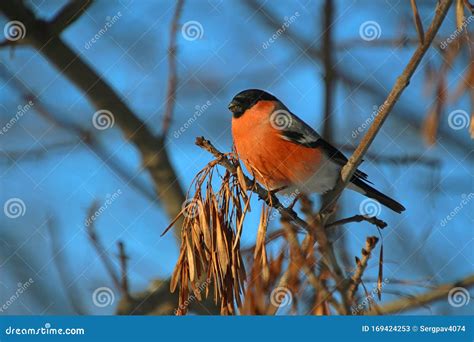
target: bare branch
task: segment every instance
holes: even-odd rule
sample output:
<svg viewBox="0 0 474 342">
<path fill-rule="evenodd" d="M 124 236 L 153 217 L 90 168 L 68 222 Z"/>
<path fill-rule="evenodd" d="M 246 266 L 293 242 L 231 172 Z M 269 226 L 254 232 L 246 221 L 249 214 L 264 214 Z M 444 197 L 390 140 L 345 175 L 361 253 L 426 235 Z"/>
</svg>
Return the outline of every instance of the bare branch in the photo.
<svg viewBox="0 0 474 342">
<path fill-rule="evenodd" d="M 312 230 L 305 221 L 298 217 L 298 216 L 292 209 L 284 207 L 275 195 L 275 194 L 266 190 L 253 180 L 244 175 L 243 177 L 248 189 L 252 189 L 252 191 L 258 195 L 260 199 L 264 200 L 266 204 L 278 210 L 283 219 L 293 223 L 300 227 L 306 229 L 312 236 Z M 329 300 L 332 296 L 326 289 L 319 278 L 315 276 L 313 272 L 305 262 L 305 257 L 304 257 L 293 226 L 288 224 L 284 224 L 282 229 L 286 232 L 287 239 L 291 247 L 295 250 L 297 259 L 301 261 L 302 268 L 311 285 L 325 298 Z M 215 148 L 210 141 L 207 140 L 203 137 L 197 137 L 195 144 L 205 149 L 216 157 L 216 162 L 227 169 L 230 173 L 237 174 L 237 167 L 222 153 Z M 338 311 L 342 313 L 346 313 L 346 309 L 340 307 L 333 303 Z"/>
<path fill-rule="evenodd" d="M 51 29 L 54 33 L 58 35 L 76 20 L 93 4 L 93 0 L 72 0 L 61 9 L 51 21 L 50 24 Z"/>
<path fill-rule="evenodd" d="M 361 222 L 363 221 L 368 222 L 382 229 L 386 227 L 387 223 L 382 220 L 377 218 L 376 216 L 372 217 L 361 215 L 354 215 L 354 216 L 347 218 L 342 219 L 326 224 L 326 228 L 343 225 L 347 223 L 356 222 Z"/>
<path fill-rule="evenodd" d="M 184 3 L 184 0 L 177 0 L 176 6 L 170 29 L 168 54 L 169 72 L 168 85 L 166 99 L 166 107 L 163 119 L 162 130 L 162 137 L 165 138 L 168 132 L 171 122 L 173 115 L 176 99 L 177 77 L 176 62 L 177 48 L 176 39 L 178 28 L 180 18 Z"/>
<path fill-rule="evenodd" d="M 419 37 L 419 41 L 422 45 L 424 41 L 424 31 L 422 21 L 420 17 L 416 2 L 416 0 L 410 0 L 413 13 L 414 17 L 415 26 Z"/>
<path fill-rule="evenodd" d="M 367 315 L 378 315 L 397 314 L 415 308 L 422 306 L 447 297 L 450 292 L 453 288 L 459 287 L 467 289 L 474 286 L 474 274 L 456 282 L 441 285 L 425 293 L 419 295 L 398 300 L 386 304 L 368 312 Z"/>
<path fill-rule="evenodd" d="M 88 237 L 102 262 L 107 272 L 112 280 L 114 284 L 117 289 L 121 289 L 121 284 L 118 275 L 117 275 L 112 262 L 108 254 L 107 250 L 100 241 L 94 226 L 94 221 L 87 222 L 92 217 L 93 217 L 98 208 L 98 203 L 93 203 L 89 209 L 88 212 L 85 226 Z"/>
<path fill-rule="evenodd" d="M 312 231 L 305 221 L 298 217 L 298 215 L 291 209 L 284 207 L 275 195 L 275 194 L 266 190 L 259 184 L 244 175 L 244 178 L 248 189 L 251 189 L 255 185 L 254 192 L 270 206 L 274 208 L 285 218 L 290 221 L 295 223 L 298 226 L 310 232 Z M 237 175 L 237 168 L 225 155 L 214 147 L 211 142 L 202 137 L 197 137 L 195 144 L 200 147 L 205 149 L 217 158 L 217 162 L 233 174 Z"/>
<path fill-rule="evenodd" d="M 348 291 L 348 295 L 351 300 L 353 299 L 356 292 L 360 283 L 361 283 L 363 274 L 368 264 L 368 260 L 370 259 L 372 251 L 375 247 L 378 241 L 378 237 L 373 236 L 366 238 L 366 246 L 362 250 L 362 259 L 356 258 L 356 264 L 357 268 L 352 277 L 352 281 L 349 287 Z"/>
<path fill-rule="evenodd" d="M 127 268 L 128 257 L 125 252 L 125 247 L 123 242 L 119 240 L 118 244 L 119 254 L 119 258 L 121 269 L 121 287 L 120 285 L 121 291 L 123 296 L 130 297 L 128 281 Z"/>
<path fill-rule="evenodd" d="M 44 56 L 67 78 L 84 93 L 95 107 L 99 110 L 104 109 L 110 111 L 114 116 L 115 120 L 121 129 L 126 139 L 131 141 L 137 147 L 141 154 L 143 167 L 149 171 L 154 182 L 157 196 L 169 217 L 174 218 L 179 214 L 185 196 L 169 158 L 163 138 L 154 136 L 147 126 L 128 106 L 106 81 L 99 76 L 87 63 L 58 37 L 44 21 L 37 20 L 32 12 L 22 2 L 0 1 L 0 8 L 7 17 L 11 19 L 19 20 L 26 26 L 28 34 L 28 42 Z M 181 238 L 178 227 L 174 231 L 177 239 Z M 180 228 L 181 221 L 175 225 Z"/>
<path fill-rule="evenodd" d="M 87 313 L 82 306 L 80 299 L 78 297 L 78 293 L 73 285 L 74 284 L 67 284 L 69 283 L 66 277 L 67 273 L 69 270 L 66 264 L 64 259 L 61 255 L 63 251 L 64 247 L 62 243 L 57 236 L 58 232 L 56 229 L 56 222 L 51 216 L 48 220 L 47 225 L 48 230 L 51 241 L 52 259 L 54 262 L 62 287 L 64 290 L 68 300 L 75 313 L 79 315 L 86 315 Z"/>
<path fill-rule="evenodd" d="M 25 102 L 34 101 L 34 110 L 42 117 L 49 122 L 79 138 L 79 141 L 53 143 L 44 147 L 47 151 L 43 148 L 29 150 L 28 152 L 22 151 L 1 151 L 8 158 L 15 160 L 21 157 L 21 161 L 27 158 L 38 158 L 50 151 L 65 148 L 69 146 L 75 146 L 80 142 L 86 144 L 99 160 L 105 164 L 120 178 L 128 185 L 134 188 L 146 198 L 157 205 L 156 196 L 152 189 L 140 182 L 139 178 L 132 174 L 104 148 L 92 130 L 86 130 L 80 125 L 63 118 L 50 108 L 38 97 L 34 91 L 25 86 L 21 80 L 4 65 L 0 63 L 0 77 L 4 78 L 8 84 L 13 86 L 18 91 Z"/>
<path fill-rule="evenodd" d="M 336 185 L 335 189 L 331 191 L 331 201 L 322 211 L 324 223 L 335 205 L 343 190 L 349 182 L 355 171 L 362 161 L 362 157 L 366 153 L 377 134 L 406 87 L 407 87 L 411 78 L 426 52 L 429 48 L 439 29 L 453 1 L 454 0 L 445 0 L 438 3 L 435 16 L 426 35 L 425 40 L 416 50 L 407 65 L 405 69 L 399 77 L 381 108 L 380 112 L 376 118 L 354 153 L 349 159 L 347 163 L 343 168 L 341 172 L 341 177 Z"/>
</svg>

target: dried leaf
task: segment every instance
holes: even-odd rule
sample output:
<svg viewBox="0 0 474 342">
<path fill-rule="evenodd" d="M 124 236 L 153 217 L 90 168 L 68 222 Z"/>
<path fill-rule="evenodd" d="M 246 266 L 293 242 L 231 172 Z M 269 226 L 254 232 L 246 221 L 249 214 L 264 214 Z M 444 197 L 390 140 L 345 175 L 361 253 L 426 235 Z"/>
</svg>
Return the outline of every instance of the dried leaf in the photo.
<svg viewBox="0 0 474 342">
<path fill-rule="evenodd" d="M 243 173 L 240 165 L 238 165 L 237 170 L 237 176 L 239 183 L 241 187 L 244 191 L 244 193 L 247 193 L 248 190 L 247 187 L 244 174 Z"/>
<path fill-rule="evenodd" d="M 465 21 L 464 12 L 464 7 L 463 0 L 456 0 L 455 8 L 456 16 L 456 21 L 457 29 L 460 33 L 464 28 Z"/>
</svg>

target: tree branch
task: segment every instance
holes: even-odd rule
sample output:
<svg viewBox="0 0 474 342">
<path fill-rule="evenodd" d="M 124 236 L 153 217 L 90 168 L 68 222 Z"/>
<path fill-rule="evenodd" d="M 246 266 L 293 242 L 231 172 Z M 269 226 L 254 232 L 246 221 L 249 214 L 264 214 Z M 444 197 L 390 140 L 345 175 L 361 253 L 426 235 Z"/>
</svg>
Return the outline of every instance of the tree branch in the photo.
<svg viewBox="0 0 474 342">
<path fill-rule="evenodd" d="M 370 223 L 382 229 L 386 227 L 387 223 L 384 221 L 376 217 L 372 217 L 361 215 L 355 215 L 350 217 L 342 219 L 326 224 L 326 228 L 343 225 L 347 223 L 356 222 L 360 222 L 365 221 Z"/>
<path fill-rule="evenodd" d="M 336 203 L 342 192 L 349 182 L 355 171 L 362 161 L 363 156 L 367 151 L 385 121 L 406 87 L 408 86 L 409 82 L 415 71 L 436 35 L 453 1 L 454 0 L 443 0 L 438 3 L 435 16 L 426 34 L 425 39 L 417 48 L 407 65 L 405 69 L 399 77 L 381 108 L 373 123 L 370 127 L 355 151 L 341 171 L 341 177 L 336 185 L 335 189 L 330 192 L 330 199 L 329 203 L 322 211 L 322 220 L 325 222 Z"/>
<path fill-rule="evenodd" d="M 10 19 L 20 20 L 27 27 L 28 37 L 28 42 L 44 56 L 67 78 L 84 93 L 98 110 L 105 109 L 111 112 L 114 116 L 115 120 L 120 127 L 126 139 L 130 140 L 139 149 L 142 159 L 143 167 L 149 171 L 154 182 L 157 196 L 169 217 L 173 218 L 177 216 L 185 199 L 185 195 L 177 178 L 176 172 L 170 162 L 166 147 L 162 138 L 154 136 L 143 121 L 136 115 L 106 81 L 99 76 L 87 63 L 58 37 L 46 22 L 36 19 L 33 13 L 22 2 L 0 1 L 0 10 Z M 180 239 L 180 230 L 182 219 L 175 226 L 174 232 L 177 239 Z"/>
<path fill-rule="evenodd" d="M 461 287 L 467 289 L 474 286 L 474 275 L 471 275 L 461 280 L 453 283 L 443 284 L 425 293 L 419 295 L 398 300 L 389 303 L 372 310 L 367 313 L 369 315 L 377 315 L 396 314 L 416 308 L 447 297 L 451 290 L 456 287 Z"/>
<path fill-rule="evenodd" d="M 371 236 L 366 238 L 366 246 L 362 250 L 362 259 L 356 258 L 356 264 L 357 268 L 352 277 L 352 281 L 349 287 L 348 291 L 348 295 L 351 300 L 353 299 L 356 292 L 360 283 L 361 283 L 363 274 L 368 264 L 368 260 L 370 259 L 372 251 L 375 247 L 378 241 L 378 238 L 374 236 Z"/>
<path fill-rule="evenodd" d="M 275 195 L 275 194 L 266 190 L 259 184 L 244 175 L 244 180 L 248 189 L 250 189 L 259 196 L 259 198 L 265 201 L 267 205 L 278 210 L 283 219 L 293 223 L 302 228 L 306 229 L 309 234 L 313 235 L 312 230 L 308 224 L 303 220 L 290 208 L 284 207 Z M 332 297 L 320 279 L 316 277 L 311 269 L 305 262 L 305 258 L 302 252 L 301 247 L 298 241 L 294 227 L 292 225 L 284 224 L 283 227 L 290 245 L 297 253 L 296 257 L 301 261 L 302 269 L 311 285 L 325 298 L 329 299 Z M 233 163 L 222 153 L 215 148 L 211 142 L 202 137 L 198 137 L 195 142 L 197 146 L 202 147 L 216 157 L 217 163 L 225 168 L 230 172 L 235 175 L 237 174 L 237 166 Z M 333 303 L 339 312 L 344 313 L 346 310 Z"/>
<path fill-rule="evenodd" d="M 72 0 L 64 6 L 50 22 L 51 29 L 55 34 L 60 35 L 62 32 L 64 30 L 76 20 L 93 4 L 93 0 Z"/>
<path fill-rule="evenodd" d="M 311 230 L 305 221 L 298 217 L 298 215 L 292 209 L 284 207 L 282 203 L 277 198 L 274 193 L 269 192 L 253 180 L 244 175 L 244 177 L 246 184 L 249 189 L 255 185 L 255 189 L 253 191 L 263 200 L 270 206 L 274 208 L 286 219 L 311 233 Z M 198 146 L 208 151 L 216 158 L 218 163 L 233 174 L 237 174 L 237 168 L 225 155 L 214 147 L 211 142 L 202 137 L 197 137 L 195 143 Z"/>
<path fill-rule="evenodd" d="M 184 0 L 178 0 L 176 6 L 173 18 L 171 24 L 169 39 L 168 58 L 169 72 L 168 85 L 166 99 L 166 108 L 164 114 L 162 128 L 162 136 L 164 140 L 168 132 L 171 122 L 173 115 L 176 99 L 177 78 L 176 61 L 177 50 L 176 39 L 178 28 L 179 21 L 184 4 Z"/>
</svg>

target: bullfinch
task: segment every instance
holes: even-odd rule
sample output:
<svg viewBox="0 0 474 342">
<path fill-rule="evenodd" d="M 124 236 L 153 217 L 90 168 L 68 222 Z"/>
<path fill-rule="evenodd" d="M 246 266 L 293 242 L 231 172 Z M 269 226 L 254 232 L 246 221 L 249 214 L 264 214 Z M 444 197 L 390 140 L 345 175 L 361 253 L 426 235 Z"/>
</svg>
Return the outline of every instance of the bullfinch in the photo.
<svg viewBox="0 0 474 342">
<path fill-rule="evenodd" d="M 339 177 L 341 169 L 347 162 L 347 158 L 336 148 L 323 139 L 316 131 L 295 115 L 289 111 L 287 107 L 274 96 L 265 91 L 257 89 L 249 89 L 240 92 L 233 98 L 228 107 L 232 114 L 232 133 L 235 148 L 239 158 L 258 181 L 270 191 L 283 191 L 290 194 L 296 190 L 306 193 L 324 193 L 334 188 Z M 357 169 L 347 187 L 379 202 L 399 214 L 405 210 L 404 206 L 370 186 L 367 174 Z"/>
</svg>

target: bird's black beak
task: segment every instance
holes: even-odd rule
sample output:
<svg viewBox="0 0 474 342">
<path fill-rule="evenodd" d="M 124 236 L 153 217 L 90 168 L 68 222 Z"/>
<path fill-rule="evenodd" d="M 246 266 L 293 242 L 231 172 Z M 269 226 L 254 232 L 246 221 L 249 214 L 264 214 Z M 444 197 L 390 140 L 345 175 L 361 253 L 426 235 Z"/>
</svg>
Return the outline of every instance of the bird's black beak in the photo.
<svg viewBox="0 0 474 342">
<path fill-rule="evenodd" d="M 244 112 L 243 108 L 242 107 L 239 103 L 234 100 L 233 101 L 232 100 L 228 106 L 228 109 L 232 112 L 234 117 L 237 118 L 241 116 Z"/>
</svg>

